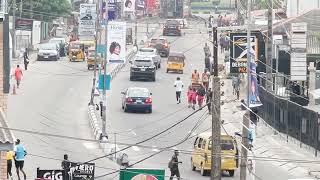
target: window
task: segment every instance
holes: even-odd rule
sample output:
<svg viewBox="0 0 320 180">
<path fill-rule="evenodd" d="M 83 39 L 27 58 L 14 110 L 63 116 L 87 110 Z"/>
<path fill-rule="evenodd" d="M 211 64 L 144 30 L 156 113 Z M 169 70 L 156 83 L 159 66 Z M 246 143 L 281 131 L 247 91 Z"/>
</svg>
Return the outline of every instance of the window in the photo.
<svg viewBox="0 0 320 180">
<path fill-rule="evenodd" d="M 194 143 L 194 147 L 196 147 L 198 139 L 198 137 L 197 137 Z"/>
<path fill-rule="evenodd" d="M 221 150 L 234 150 L 234 148 L 235 148 L 232 140 L 221 140 Z M 210 140 L 209 142 L 208 149 L 211 150 L 212 145 L 212 141 Z"/>
<path fill-rule="evenodd" d="M 205 149 L 206 144 L 206 140 L 203 140 L 202 145 L 202 149 Z"/>
<path fill-rule="evenodd" d="M 203 139 L 201 138 L 200 137 L 198 144 L 198 148 L 201 148 L 202 143 Z"/>
</svg>

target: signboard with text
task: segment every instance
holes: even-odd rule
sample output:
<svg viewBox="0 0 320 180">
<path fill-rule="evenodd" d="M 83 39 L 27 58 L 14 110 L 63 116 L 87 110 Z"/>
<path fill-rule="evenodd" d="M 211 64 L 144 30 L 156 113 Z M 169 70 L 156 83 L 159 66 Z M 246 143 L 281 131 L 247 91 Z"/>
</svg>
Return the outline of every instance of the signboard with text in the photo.
<svg viewBox="0 0 320 180">
<path fill-rule="evenodd" d="M 17 20 L 16 18 L 15 25 L 15 29 L 17 30 L 32 31 L 33 27 L 33 20 L 31 19 L 26 19 L 18 18 Z"/>
<path fill-rule="evenodd" d="M 126 22 L 119 22 L 111 21 L 108 25 L 107 29 L 108 31 L 107 37 L 108 41 L 107 48 L 107 62 L 110 63 L 125 63 L 126 59 Z"/>
<path fill-rule="evenodd" d="M 96 8 L 96 4 L 80 4 L 80 9 L 79 26 L 79 30 L 78 28 L 79 35 L 86 36 L 93 36 L 95 35 L 96 23 L 97 13 Z"/>
<path fill-rule="evenodd" d="M 247 33 L 230 33 L 230 54 L 229 58 L 230 64 L 230 73 L 247 73 L 247 54 L 248 50 L 247 43 Z M 254 57 L 253 56 L 259 67 L 261 63 L 258 63 L 260 56 L 265 54 L 264 50 L 265 47 L 263 38 L 260 32 L 256 32 L 254 30 L 251 34 L 250 41 L 250 51 Z M 261 66 L 259 70 L 259 68 L 257 68 L 258 72 L 263 71 Z"/>
</svg>

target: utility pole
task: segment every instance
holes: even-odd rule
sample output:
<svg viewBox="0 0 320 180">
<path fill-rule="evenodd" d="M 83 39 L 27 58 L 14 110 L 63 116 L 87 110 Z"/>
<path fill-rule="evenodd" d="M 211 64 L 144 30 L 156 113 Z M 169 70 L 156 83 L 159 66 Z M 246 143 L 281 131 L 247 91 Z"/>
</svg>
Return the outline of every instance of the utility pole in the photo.
<svg viewBox="0 0 320 180">
<path fill-rule="evenodd" d="M 106 92 L 106 84 L 107 66 L 107 62 L 108 58 L 107 54 L 109 53 L 105 52 L 105 59 L 103 65 L 104 63 L 104 74 L 103 90 L 102 105 L 103 103 L 102 110 L 102 138 L 106 138 L 107 137 L 106 128 L 106 122 L 107 118 L 106 113 L 106 105 L 107 101 Z M 108 44 L 108 13 L 107 14 L 107 16 L 105 28 L 105 37 L 106 47 Z M 108 3 L 105 8 L 106 10 L 106 12 L 108 12 Z"/>
<path fill-rule="evenodd" d="M 218 53 L 217 32 L 217 27 L 213 27 L 213 53 L 214 71 L 214 75 L 212 83 L 213 95 L 211 104 L 212 106 L 212 138 L 211 159 L 211 180 L 221 180 L 221 144 L 220 142 L 221 134 L 220 105 L 220 79 L 218 76 Z"/>
<path fill-rule="evenodd" d="M 241 155 L 240 174 L 240 180 L 246 180 L 247 170 L 247 157 L 248 153 L 247 151 L 249 144 L 248 140 L 248 136 L 249 120 L 249 115 L 250 111 L 248 110 L 246 114 L 243 117 L 242 137 L 242 146 Z M 250 96 L 251 80 L 250 71 L 251 51 L 251 0 L 248 0 L 247 7 L 247 17 L 248 15 L 247 22 L 248 20 L 247 27 L 247 104 L 246 102 L 247 108 L 249 108 L 250 104 L 250 99 L 249 94 Z"/>
<path fill-rule="evenodd" d="M 12 12 L 13 16 L 12 31 L 12 58 L 15 58 L 16 56 L 16 32 L 15 28 L 16 16 L 16 0 L 12 0 L 12 7 L 13 5 Z"/>
<path fill-rule="evenodd" d="M 95 49 L 94 66 L 94 72 L 92 88 L 90 101 L 90 105 L 94 105 L 94 94 L 96 86 L 97 72 L 96 70 L 97 66 L 97 53 L 98 33 L 100 21 L 99 14 L 100 14 L 99 11 L 100 7 L 99 9 L 100 0 L 96 0 L 96 10 L 97 14 L 96 19 L 96 24 L 95 41 Z"/>
<path fill-rule="evenodd" d="M 137 37 L 137 13 L 135 13 L 135 38 L 134 47 L 135 45 L 138 51 Z"/>
<path fill-rule="evenodd" d="M 268 23 L 267 38 L 267 42 L 266 61 L 266 72 L 267 78 L 266 87 L 267 91 L 272 91 L 272 86 L 273 88 L 272 81 L 272 62 L 273 42 L 273 0 L 268 0 Z"/>
</svg>

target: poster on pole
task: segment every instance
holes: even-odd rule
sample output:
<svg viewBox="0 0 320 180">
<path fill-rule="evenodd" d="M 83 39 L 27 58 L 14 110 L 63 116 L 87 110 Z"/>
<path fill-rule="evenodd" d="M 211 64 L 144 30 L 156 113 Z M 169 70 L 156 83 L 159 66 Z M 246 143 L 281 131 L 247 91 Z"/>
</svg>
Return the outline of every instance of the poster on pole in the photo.
<svg viewBox="0 0 320 180">
<path fill-rule="evenodd" d="M 131 13 L 135 12 L 135 4 L 136 6 L 135 0 L 125 0 L 123 4 L 124 5 L 123 10 L 125 12 L 133 12 Z"/>
<path fill-rule="evenodd" d="M 108 24 L 107 47 L 107 63 L 125 63 L 126 61 L 126 23 L 124 22 L 117 22 L 113 21 Z"/>
<path fill-rule="evenodd" d="M 251 49 L 250 54 L 251 54 L 250 56 L 251 58 L 249 66 L 250 74 L 250 90 L 249 101 L 249 106 L 250 108 L 254 107 L 258 107 L 262 105 L 259 95 L 258 83 L 257 78 L 257 70 L 256 72 L 257 65 L 255 51 Z"/>
<path fill-rule="evenodd" d="M 78 29 L 79 35 L 86 36 L 93 36 L 95 35 L 96 25 L 97 12 L 96 9 L 96 4 L 80 4 L 80 10 L 79 21 L 79 25 Z"/>
</svg>

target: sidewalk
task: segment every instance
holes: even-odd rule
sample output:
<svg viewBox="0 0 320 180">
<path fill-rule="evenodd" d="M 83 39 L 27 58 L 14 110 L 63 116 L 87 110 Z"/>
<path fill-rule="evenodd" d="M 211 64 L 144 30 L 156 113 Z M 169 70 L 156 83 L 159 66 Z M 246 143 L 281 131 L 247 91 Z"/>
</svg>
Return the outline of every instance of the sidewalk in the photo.
<svg viewBox="0 0 320 180">
<path fill-rule="evenodd" d="M 303 178 L 308 177 L 320 177 L 320 164 L 317 162 L 320 162 L 320 158 L 314 156 L 314 153 L 308 151 L 302 148 L 300 148 L 299 144 L 295 144 L 291 141 L 287 142 L 286 138 L 278 133 L 272 128 L 265 123 L 261 118 L 258 123 L 257 130 L 257 135 L 254 140 L 253 145 L 253 151 L 255 155 L 260 158 L 267 158 L 275 165 L 288 171 L 288 176 Z M 225 96 L 221 98 L 224 99 L 226 103 L 222 106 L 221 113 L 221 119 L 224 120 L 223 128 L 225 128 L 229 134 L 233 135 L 235 131 L 236 132 L 242 132 L 242 121 L 245 111 L 240 110 L 240 100 L 245 99 L 246 97 L 246 87 L 245 83 L 242 83 L 239 100 L 235 100 L 235 97 L 232 93 L 232 80 L 228 79 L 223 79 L 225 84 L 222 88 L 225 94 Z M 294 160 L 305 161 L 312 161 L 313 163 L 308 162 L 306 163 L 298 163 Z M 242 82 L 246 82 L 245 78 Z"/>
</svg>

